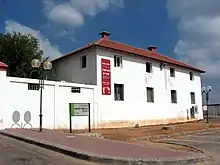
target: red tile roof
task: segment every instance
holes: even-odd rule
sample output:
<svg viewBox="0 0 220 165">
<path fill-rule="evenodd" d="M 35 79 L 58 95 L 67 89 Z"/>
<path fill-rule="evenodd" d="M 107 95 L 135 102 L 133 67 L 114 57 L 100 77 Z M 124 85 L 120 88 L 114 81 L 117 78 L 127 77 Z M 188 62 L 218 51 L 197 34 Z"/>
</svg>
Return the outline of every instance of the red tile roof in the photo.
<svg viewBox="0 0 220 165">
<path fill-rule="evenodd" d="M 134 47 L 129 45 L 114 41 L 104 38 L 99 39 L 101 40 L 96 41 L 74 51 L 67 54 L 61 57 L 54 60 L 52 61 L 56 61 L 70 55 L 76 54 L 76 53 L 92 47 L 94 46 L 98 46 L 114 50 L 132 54 L 140 56 L 145 57 L 156 60 L 171 64 L 186 68 L 198 71 L 202 73 L 205 73 L 205 71 L 189 65 L 184 63 L 168 57 L 160 54 L 158 52 L 154 52 L 147 50 L 139 48 Z"/>
</svg>

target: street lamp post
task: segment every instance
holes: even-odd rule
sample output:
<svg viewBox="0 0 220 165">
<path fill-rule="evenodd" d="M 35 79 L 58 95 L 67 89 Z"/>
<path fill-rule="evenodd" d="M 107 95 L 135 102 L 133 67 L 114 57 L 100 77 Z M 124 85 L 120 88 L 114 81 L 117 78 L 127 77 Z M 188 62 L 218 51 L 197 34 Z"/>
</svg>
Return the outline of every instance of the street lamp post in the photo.
<svg viewBox="0 0 220 165">
<path fill-rule="evenodd" d="M 209 118 L 208 114 L 208 110 L 209 96 L 210 92 L 212 92 L 212 87 L 210 86 L 206 87 L 203 87 L 202 90 L 202 94 L 206 95 L 205 96 L 206 104 L 207 108 L 207 112 L 206 116 L 207 120 L 206 123 L 209 123 L 208 116 Z"/>
<path fill-rule="evenodd" d="M 52 63 L 47 59 L 49 58 L 45 59 L 47 60 L 41 61 L 38 59 L 34 59 L 31 61 L 31 65 L 35 70 L 34 69 L 31 73 L 35 71 L 36 72 L 39 74 L 39 81 L 40 97 L 40 116 L 39 114 L 40 120 L 39 130 L 41 133 L 42 129 L 42 115 L 43 117 L 42 112 L 42 91 L 44 88 L 44 81 L 47 75 L 47 71 L 51 70 L 52 68 Z"/>
</svg>

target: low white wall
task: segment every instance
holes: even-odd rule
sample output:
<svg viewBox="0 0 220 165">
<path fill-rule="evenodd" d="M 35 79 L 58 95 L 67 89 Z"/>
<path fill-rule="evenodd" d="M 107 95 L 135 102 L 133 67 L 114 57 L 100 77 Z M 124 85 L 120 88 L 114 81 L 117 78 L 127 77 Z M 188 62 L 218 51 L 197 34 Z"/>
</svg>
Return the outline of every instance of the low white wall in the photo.
<svg viewBox="0 0 220 165">
<path fill-rule="evenodd" d="M 43 128 L 52 129 L 65 129 L 69 128 L 69 103 L 90 103 L 91 113 L 91 126 L 94 127 L 96 125 L 93 105 L 94 99 L 94 86 L 90 85 L 86 85 L 74 83 L 59 82 L 51 81 L 45 81 L 45 87 L 43 90 Z M 20 127 L 17 124 L 13 125 L 14 123 L 12 118 L 14 111 L 18 111 L 20 114 L 20 119 L 18 123 L 22 128 L 25 125 L 24 114 L 26 111 L 30 111 L 31 115 L 31 119 L 30 123 L 34 129 L 39 127 L 40 100 L 40 90 L 28 90 L 28 83 L 39 83 L 38 80 L 19 78 L 9 77 L 5 77 L 5 79 L 1 79 L 0 84 L 0 129 Z M 72 129 L 83 129 L 88 128 L 88 116 L 77 116 L 72 118 Z M 81 87 L 81 93 L 71 93 L 71 87 Z M 25 128 L 30 128 L 30 125 L 26 125 Z"/>
</svg>

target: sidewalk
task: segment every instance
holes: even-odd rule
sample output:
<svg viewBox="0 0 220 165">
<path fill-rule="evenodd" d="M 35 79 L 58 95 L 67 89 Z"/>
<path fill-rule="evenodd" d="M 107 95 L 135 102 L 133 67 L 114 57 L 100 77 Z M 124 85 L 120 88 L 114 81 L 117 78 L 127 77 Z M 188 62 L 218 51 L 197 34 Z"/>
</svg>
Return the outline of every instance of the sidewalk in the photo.
<svg viewBox="0 0 220 165">
<path fill-rule="evenodd" d="M 86 136 L 75 135 L 73 134 L 54 131 L 47 130 L 43 130 L 43 132 L 38 132 L 33 130 L 23 129 L 10 129 L 1 131 L 1 134 L 20 140 L 37 145 L 75 157 L 86 160 L 93 161 L 101 163 L 110 164 L 128 164 L 134 161 L 134 157 L 138 157 L 142 162 L 146 162 L 152 164 L 158 164 L 158 162 L 171 165 L 174 164 L 178 164 L 182 163 L 191 164 L 191 163 L 205 160 L 207 157 L 201 153 L 196 153 L 180 151 L 168 149 L 164 149 L 157 147 L 134 144 L 130 143 L 111 140 L 94 138 Z"/>
</svg>

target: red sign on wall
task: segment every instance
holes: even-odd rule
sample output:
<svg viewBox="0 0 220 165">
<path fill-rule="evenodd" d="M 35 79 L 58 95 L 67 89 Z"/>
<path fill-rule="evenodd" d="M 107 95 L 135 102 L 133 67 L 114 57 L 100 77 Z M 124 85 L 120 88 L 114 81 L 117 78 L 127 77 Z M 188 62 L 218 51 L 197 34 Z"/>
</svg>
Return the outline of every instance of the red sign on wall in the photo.
<svg viewBox="0 0 220 165">
<path fill-rule="evenodd" d="M 111 65 L 110 60 L 106 59 L 101 59 L 101 65 L 102 81 L 102 94 L 105 95 L 111 95 Z"/>
</svg>

